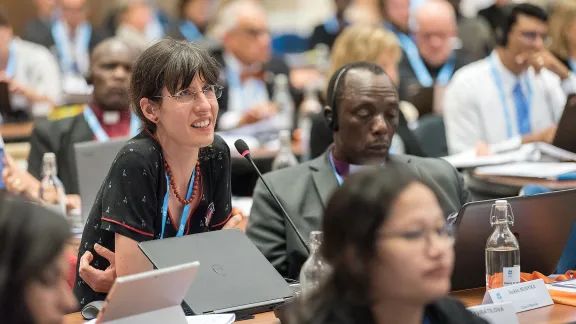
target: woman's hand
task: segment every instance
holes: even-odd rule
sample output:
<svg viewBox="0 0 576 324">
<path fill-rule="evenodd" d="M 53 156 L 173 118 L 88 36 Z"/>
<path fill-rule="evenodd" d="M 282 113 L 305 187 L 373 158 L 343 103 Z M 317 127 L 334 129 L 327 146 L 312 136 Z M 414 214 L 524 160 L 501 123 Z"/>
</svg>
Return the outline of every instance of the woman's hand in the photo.
<svg viewBox="0 0 576 324">
<path fill-rule="evenodd" d="M 95 243 L 94 248 L 95 252 L 109 261 L 110 265 L 106 270 L 100 270 L 95 268 L 90 265 L 94 257 L 90 251 L 86 251 L 80 260 L 79 271 L 79 275 L 82 279 L 87 284 L 96 292 L 101 293 L 108 293 L 114 283 L 117 275 L 116 272 L 115 253 L 104 247 Z"/>
<path fill-rule="evenodd" d="M 232 216 L 224 226 L 222 229 L 230 229 L 237 228 L 243 220 L 243 216 L 239 214 L 235 214 L 237 215 Z"/>
</svg>

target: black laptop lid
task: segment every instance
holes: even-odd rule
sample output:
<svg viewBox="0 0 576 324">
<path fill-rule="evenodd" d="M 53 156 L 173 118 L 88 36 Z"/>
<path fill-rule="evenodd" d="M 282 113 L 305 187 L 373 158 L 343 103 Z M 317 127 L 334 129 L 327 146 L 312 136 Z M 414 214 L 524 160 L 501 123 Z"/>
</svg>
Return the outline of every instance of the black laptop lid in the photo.
<svg viewBox="0 0 576 324">
<path fill-rule="evenodd" d="M 150 260 L 156 268 L 163 268 L 195 261 L 200 261 L 200 269 L 184 300 L 194 314 L 204 314 L 214 312 L 236 312 L 236 309 L 250 308 L 260 304 L 276 304 L 294 296 L 288 284 L 242 231 L 237 229 L 209 232 L 159 240 L 149 241 L 140 243 L 139 247 Z"/>
<path fill-rule="evenodd" d="M 531 196 L 505 198 L 511 206 L 514 215 L 515 223 L 509 228 L 517 236 L 520 248 L 521 272 L 529 273 L 536 271 L 549 275 L 553 273 L 567 242 L 576 218 L 576 190 L 567 190 Z M 455 266 L 452 278 L 452 290 L 458 290 L 485 287 L 485 249 L 486 241 L 493 231 L 489 221 L 490 212 L 495 200 L 489 200 L 469 203 L 463 206 L 458 216 L 455 246 Z"/>
<path fill-rule="evenodd" d="M 552 144 L 557 147 L 571 152 L 576 154 L 576 127 L 573 126 L 576 124 L 576 95 L 572 94 L 568 96 L 568 97 L 563 113 L 560 120 L 558 124 L 557 130 L 554 138 Z"/>
</svg>

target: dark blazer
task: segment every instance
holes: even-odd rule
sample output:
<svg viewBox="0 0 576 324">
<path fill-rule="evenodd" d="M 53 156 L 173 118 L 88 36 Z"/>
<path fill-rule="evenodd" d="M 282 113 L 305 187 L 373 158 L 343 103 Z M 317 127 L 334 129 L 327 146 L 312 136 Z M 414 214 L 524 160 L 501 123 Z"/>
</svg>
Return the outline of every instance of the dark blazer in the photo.
<svg viewBox="0 0 576 324">
<path fill-rule="evenodd" d="M 277 196 L 303 236 L 307 238 L 311 231 L 320 229 L 322 216 L 332 193 L 338 186 L 327 152 L 316 159 L 288 168 L 268 173 L 264 175 L 271 189 Z M 254 191 L 252 207 L 248 221 L 246 233 L 282 276 L 294 279 L 298 278 L 301 266 L 308 256 L 306 251 L 299 241 L 294 231 L 290 228 L 272 197 L 268 192 L 262 182 L 258 181 Z M 452 213 L 458 212 L 463 204 L 469 201 L 470 194 L 463 180 L 456 170 L 447 162 L 441 159 L 429 158 L 422 158 L 406 155 L 391 155 L 388 163 L 406 163 L 410 165 L 420 174 L 422 182 L 430 187 L 437 195 L 443 211 L 446 217 Z"/>
<path fill-rule="evenodd" d="M 312 124 L 310 138 L 310 157 L 315 158 L 323 154 L 333 142 L 333 137 L 332 130 L 329 129 L 326 123 L 323 113 L 320 113 L 312 116 Z M 397 133 L 403 141 L 405 148 L 405 153 L 410 155 L 419 156 L 425 156 L 424 152 L 421 147 L 417 139 L 409 128 L 406 120 L 402 112 L 400 110 L 399 119 L 399 124 L 397 129 Z"/>
<path fill-rule="evenodd" d="M 220 77 L 219 84 L 225 87 L 222 95 L 218 101 L 219 103 L 219 108 L 218 117 L 228 110 L 229 92 L 230 88 L 228 86 L 228 82 L 226 72 L 226 64 L 223 55 L 223 50 L 220 48 L 212 51 L 211 53 L 221 66 Z M 274 85 L 273 81 L 274 75 L 283 74 L 289 76 L 290 70 L 282 57 L 273 57 L 266 65 L 265 69 L 269 74 L 265 80 L 266 85 L 270 99 L 272 100 Z M 297 111 L 299 106 L 303 99 L 301 91 L 299 91 L 291 87 L 290 89 Z M 297 113 L 295 113 L 295 118 L 297 118 Z"/>
<path fill-rule="evenodd" d="M 431 324 L 488 324 L 487 321 L 471 312 L 459 301 L 448 297 L 444 297 L 426 306 L 425 313 Z M 338 307 L 339 312 L 345 311 L 345 306 L 339 306 L 340 302 L 336 302 L 334 306 L 320 310 L 313 317 L 310 321 L 297 319 L 302 311 L 307 311 L 303 309 L 299 310 L 300 307 L 306 308 L 306 305 L 295 302 L 288 305 L 286 320 L 282 319 L 282 323 L 287 322 L 287 324 L 355 324 L 358 322 L 348 322 L 344 320 L 339 316 L 335 314 L 335 307 Z"/>
<path fill-rule="evenodd" d="M 57 53 L 54 48 L 55 44 L 51 29 L 51 25 L 38 19 L 30 22 L 26 27 L 25 41 L 27 40 L 38 44 L 44 46 L 50 50 L 55 54 Z M 102 41 L 109 36 L 104 32 L 92 25 L 91 38 L 89 42 L 89 50 L 90 52 Z"/>
<path fill-rule="evenodd" d="M 51 152 L 56 154 L 58 177 L 62 182 L 65 188 L 66 194 L 79 194 L 77 171 L 75 159 L 74 148 L 75 143 L 85 142 L 94 140 L 94 135 L 84 118 L 83 113 L 73 117 L 54 121 L 48 121 L 44 120 L 36 123 L 30 141 L 31 146 L 28 161 L 28 172 L 38 179 L 41 179 L 42 173 L 42 160 L 44 153 Z"/>
<path fill-rule="evenodd" d="M 422 88 L 414 71 L 406 55 L 404 54 L 399 65 L 399 78 L 400 82 L 398 89 L 400 100 L 410 101 L 418 92 Z M 457 50 L 456 53 L 455 67 L 454 72 L 473 61 L 470 57 L 461 50 Z M 436 79 L 441 69 L 442 68 L 432 68 L 427 66 L 429 72 L 433 79 Z M 419 107 L 415 107 L 419 110 Z"/>
</svg>

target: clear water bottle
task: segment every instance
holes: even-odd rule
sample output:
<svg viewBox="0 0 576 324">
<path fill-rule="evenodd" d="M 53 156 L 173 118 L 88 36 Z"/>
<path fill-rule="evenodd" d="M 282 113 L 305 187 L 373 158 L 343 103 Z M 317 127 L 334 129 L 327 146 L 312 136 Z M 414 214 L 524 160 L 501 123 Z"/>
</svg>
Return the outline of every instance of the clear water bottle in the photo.
<svg viewBox="0 0 576 324">
<path fill-rule="evenodd" d="M 275 158 L 272 163 L 272 170 L 276 170 L 280 169 L 294 166 L 298 164 L 298 162 L 295 156 L 292 151 L 291 144 L 291 132 L 288 130 L 281 130 L 279 134 L 280 140 L 280 149 L 278 154 Z"/>
<path fill-rule="evenodd" d="M 46 207 L 66 217 L 66 194 L 62 183 L 57 176 L 57 170 L 56 157 L 54 153 L 49 152 L 44 154 L 43 159 L 43 177 L 41 181 L 39 197 L 42 200 Z"/>
<path fill-rule="evenodd" d="M 314 231 L 310 233 L 310 241 L 309 245 L 310 253 L 309 257 L 303 265 L 300 272 L 301 295 L 305 298 L 311 294 L 322 282 L 330 272 L 330 268 L 327 262 L 322 257 L 320 253 L 320 247 L 322 243 L 323 235 L 322 231 Z"/>
<path fill-rule="evenodd" d="M 315 64 L 317 71 L 318 71 L 322 74 L 323 74 L 327 73 L 330 66 L 330 49 L 328 45 L 327 44 L 319 43 L 314 47 L 315 57 Z"/>
<path fill-rule="evenodd" d="M 304 99 L 300 108 L 298 122 L 298 128 L 300 131 L 300 142 L 302 153 L 302 161 L 306 161 L 310 158 L 309 153 L 310 149 L 309 144 L 312 125 L 312 116 L 321 112 L 322 107 L 319 101 L 318 96 L 317 88 L 313 86 L 310 86 L 305 89 L 305 94 Z"/>
<path fill-rule="evenodd" d="M 288 77 L 284 74 L 279 74 L 274 77 L 274 88 L 273 101 L 279 109 L 279 113 L 280 121 L 279 125 L 280 129 L 292 129 L 294 122 L 294 117 L 295 105 L 290 93 Z"/>
<path fill-rule="evenodd" d="M 506 200 L 497 200 L 492 207 L 490 218 L 490 224 L 494 227 L 494 231 L 488 239 L 486 245 L 485 253 L 486 273 L 486 289 L 492 289 L 515 284 L 520 283 L 520 247 L 517 239 L 508 226 L 514 226 L 514 216 L 510 206 Z"/>
</svg>

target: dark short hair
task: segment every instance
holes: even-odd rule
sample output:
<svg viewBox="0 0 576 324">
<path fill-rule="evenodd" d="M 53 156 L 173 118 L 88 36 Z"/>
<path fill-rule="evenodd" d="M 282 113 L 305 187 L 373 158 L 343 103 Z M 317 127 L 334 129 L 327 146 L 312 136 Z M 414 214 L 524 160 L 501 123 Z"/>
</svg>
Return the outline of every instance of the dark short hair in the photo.
<svg viewBox="0 0 576 324">
<path fill-rule="evenodd" d="M 511 6 L 505 25 L 503 26 L 503 30 L 501 44 L 505 47 L 508 43 L 509 34 L 518 21 L 518 17 L 522 15 L 537 19 L 544 23 L 548 23 L 548 15 L 544 9 L 538 6 L 532 4 L 526 3 Z"/>
<path fill-rule="evenodd" d="M 414 169 L 407 164 L 393 164 L 383 168 L 375 167 L 351 175 L 334 193 L 330 199 L 322 219 L 323 241 L 321 247 L 321 254 L 333 270 L 319 289 L 299 307 L 299 311 L 295 312 L 295 317 L 299 317 L 294 323 L 304 324 L 321 323 L 374 323 L 371 307 L 370 288 L 373 281 L 370 275 L 370 266 L 377 257 L 378 234 L 382 225 L 388 218 L 389 214 L 399 195 L 412 183 L 422 183 L 419 176 Z M 352 214 L 357 216 L 351 221 Z M 354 256 L 354 261 L 349 257 Z"/>
<path fill-rule="evenodd" d="M 346 75 L 352 70 L 366 70 L 376 75 L 386 74 L 382 67 L 376 64 L 367 62 L 354 62 L 345 65 L 335 71 L 331 77 L 326 90 L 329 105 L 337 106 L 339 101 L 341 98 L 344 91 L 345 81 Z M 339 80 L 335 88 L 336 81 L 341 73 L 342 73 Z M 334 110 L 336 110 L 336 107 L 330 107 Z"/>
<path fill-rule="evenodd" d="M 172 96 L 180 90 L 187 87 L 198 74 L 209 84 L 217 84 L 219 74 L 219 63 L 204 49 L 188 41 L 169 39 L 163 39 L 147 48 L 138 58 L 133 69 L 130 87 L 130 92 L 132 108 L 141 121 L 145 128 L 155 131 L 156 125 L 145 117 L 140 106 L 140 99 L 145 98 L 155 102 L 161 102 L 160 94 L 165 86 Z"/>
<path fill-rule="evenodd" d="M 7 13 L 2 9 L 0 9 L 0 27 L 11 27 L 8 17 Z"/>
<path fill-rule="evenodd" d="M 46 268 L 55 262 L 57 257 L 62 253 L 71 235 L 69 225 L 65 218 L 39 205 L 17 199 L 2 196 L 0 202 L 0 312 L 3 322 L 21 324 L 35 323 L 29 311 L 25 296 L 25 291 L 28 285 L 33 282 L 48 283 Z"/>
</svg>

